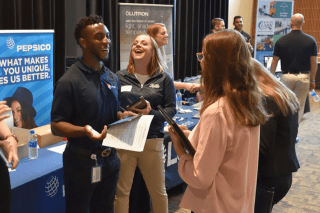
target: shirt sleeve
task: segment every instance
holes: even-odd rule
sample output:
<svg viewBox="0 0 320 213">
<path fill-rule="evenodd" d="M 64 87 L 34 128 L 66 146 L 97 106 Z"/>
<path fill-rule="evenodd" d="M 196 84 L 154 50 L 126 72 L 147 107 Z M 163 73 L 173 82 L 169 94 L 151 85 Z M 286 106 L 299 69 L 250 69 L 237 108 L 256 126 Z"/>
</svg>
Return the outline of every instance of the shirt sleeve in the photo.
<svg viewBox="0 0 320 213">
<path fill-rule="evenodd" d="M 274 49 L 273 56 L 277 56 L 280 57 L 280 49 L 278 44 L 278 40 L 274 45 Z"/>
<path fill-rule="evenodd" d="M 212 116 L 208 116 L 206 115 L 202 116 L 197 127 L 195 128 L 200 128 L 198 133 L 193 135 L 192 136 L 191 141 L 195 136 L 197 140 L 196 154 L 193 159 L 187 154 L 181 156 L 180 160 L 179 158 L 178 170 L 181 177 L 187 184 L 194 188 L 204 190 L 211 186 L 215 180 L 216 175 L 224 157 L 226 151 L 227 145 L 227 130 L 226 121 L 222 118 L 221 113 L 216 113 Z"/>
<path fill-rule="evenodd" d="M 123 112 L 125 111 L 121 109 L 120 102 L 121 87 L 121 85 L 120 80 L 118 76 L 116 76 L 117 80 L 118 91 L 117 104 L 118 108 L 117 111 L 119 111 Z"/>
<path fill-rule="evenodd" d="M 267 101 L 266 105 L 266 109 L 271 115 L 266 123 L 260 126 L 260 138 L 259 159 L 259 165 L 263 165 L 268 159 L 273 152 L 275 146 L 275 142 L 276 138 L 278 121 L 280 110 L 277 105 L 275 101 L 268 98 Z"/>
<path fill-rule="evenodd" d="M 316 41 L 314 39 L 314 45 L 312 47 L 311 54 L 312 52 L 311 56 L 318 56 L 318 50 Z"/>
<path fill-rule="evenodd" d="M 167 73 L 163 73 L 168 76 L 164 79 L 164 105 L 163 107 L 167 114 L 171 117 L 173 117 L 176 113 L 176 106 L 175 89 L 173 80 L 170 77 Z M 158 110 L 153 109 L 150 111 L 150 115 L 154 115 L 154 119 L 161 122 L 165 122 L 166 121 L 165 119 Z"/>
<path fill-rule="evenodd" d="M 51 122 L 58 122 L 63 121 L 71 123 L 72 119 L 73 111 L 73 103 L 74 103 L 73 99 L 71 82 L 64 80 L 62 80 L 57 83 L 54 90 L 54 95 L 52 104 L 51 117 Z"/>
</svg>

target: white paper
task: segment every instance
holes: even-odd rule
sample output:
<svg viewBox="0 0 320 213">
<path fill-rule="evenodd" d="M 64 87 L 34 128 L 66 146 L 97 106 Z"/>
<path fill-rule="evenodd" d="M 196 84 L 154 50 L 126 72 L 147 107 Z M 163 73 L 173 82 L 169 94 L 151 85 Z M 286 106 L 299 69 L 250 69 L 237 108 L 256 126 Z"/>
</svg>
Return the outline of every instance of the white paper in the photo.
<svg viewBox="0 0 320 213">
<path fill-rule="evenodd" d="M 193 118 L 197 118 L 200 119 L 200 112 L 197 112 L 194 116 L 193 114 Z"/>
<path fill-rule="evenodd" d="M 181 114 L 186 113 L 192 113 L 193 111 L 189 109 L 182 109 L 178 112 Z"/>
<path fill-rule="evenodd" d="M 126 86 L 121 86 L 121 92 L 131 92 L 132 88 L 132 85 L 124 85 Z"/>
<path fill-rule="evenodd" d="M 203 101 L 197 103 L 191 106 L 194 107 L 196 107 L 199 108 L 197 107 L 201 108 L 203 103 Z"/>
<path fill-rule="evenodd" d="M 50 151 L 55 152 L 60 154 L 64 154 L 63 153 L 66 147 L 66 144 L 61 145 L 57 146 L 47 149 Z"/>
<path fill-rule="evenodd" d="M 106 138 L 103 141 L 102 145 L 116 148 L 139 152 L 143 151 L 147 136 L 150 126 L 152 120 L 154 116 L 152 115 L 144 115 L 132 120 L 128 122 L 122 123 L 108 127 L 107 134 Z"/>
</svg>

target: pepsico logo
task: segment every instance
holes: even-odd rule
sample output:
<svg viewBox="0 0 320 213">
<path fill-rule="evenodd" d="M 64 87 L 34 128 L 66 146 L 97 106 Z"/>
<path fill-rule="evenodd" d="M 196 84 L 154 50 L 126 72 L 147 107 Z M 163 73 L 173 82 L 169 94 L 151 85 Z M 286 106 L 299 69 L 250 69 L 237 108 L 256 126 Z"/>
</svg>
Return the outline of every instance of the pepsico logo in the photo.
<svg viewBox="0 0 320 213">
<path fill-rule="evenodd" d="M 45 193 L 46 191 L 47 196 L 52 197 L 53 197 L 57 194 L 59 185 L 58 177 L 56 176 L 52 176 L 47 180 L 45 188 Z"/>
<path fill-rule="evenodd" d="M 15 45 L 15 43 L 13 39 L 12 38 L 8 38 L 6 42 L 6 44 L 9 49 L 13 49 Z"/>
</svg>

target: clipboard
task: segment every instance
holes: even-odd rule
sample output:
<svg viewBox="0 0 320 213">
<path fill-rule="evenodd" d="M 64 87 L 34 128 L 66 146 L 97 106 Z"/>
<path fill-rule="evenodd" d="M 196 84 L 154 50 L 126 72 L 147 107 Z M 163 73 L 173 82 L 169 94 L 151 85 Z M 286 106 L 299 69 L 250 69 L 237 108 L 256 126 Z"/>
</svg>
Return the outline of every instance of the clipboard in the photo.
<svg viewBox="0 0 320 213">
<path fill-rule="evenodd" d="M 108 127 L 123 123 L 132 121 L 133 120 L 142 116 L 144 114 L 137 114 L 137 115 L 124 118 L 108 125 Z"/>
<path fill-rule="evenodd" d="M 168 115 L 160 105 L 158 105 L 157 108 L 158 108 L 160 112 L 166 120 L 167 121 L 169 125 L 171 125 L 174 129 L 178 138 L 179 138 L 179 141 L 184 148 L 185 148 L 189 155 L 190 155 L 193 157 L 196 151 L 195 150 L 188 139 L 180 128 L 174 120 L 169 116 Z"/>
</svg>

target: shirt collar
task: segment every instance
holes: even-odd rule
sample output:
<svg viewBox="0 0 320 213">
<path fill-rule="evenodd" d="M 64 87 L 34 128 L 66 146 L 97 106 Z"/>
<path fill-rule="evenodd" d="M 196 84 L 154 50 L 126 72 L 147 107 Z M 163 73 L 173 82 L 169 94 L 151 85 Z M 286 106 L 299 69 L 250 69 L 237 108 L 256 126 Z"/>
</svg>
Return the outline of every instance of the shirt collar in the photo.
<svg viewBox="0 0 320 213">
<path fill-rule="evenodd" d="M 160 74 L 159 67 L 156 71 L 150 78 L 154 77 Z M 128 67 L 126 70 L 127 72 L 123 75 L 134 77 L 135 79 L 135 75 L 133 74 L 129 74 L 128 71 Z"/>
<path fill-rule="evenodd" d="M 83 71 L 86 72 L 91 73 L 95 73 L 102 74 L 107 71 L 106 67 L 104 66 L 103 62 L 99 62 L 102 64 L 101 72 L 97 71 L 99 70 L 94 69 L 86 64 L 82 59 L 82 57 L 79 57 L 77 62 L 76 62 L 78 67 Z"/>
</svg>

